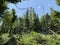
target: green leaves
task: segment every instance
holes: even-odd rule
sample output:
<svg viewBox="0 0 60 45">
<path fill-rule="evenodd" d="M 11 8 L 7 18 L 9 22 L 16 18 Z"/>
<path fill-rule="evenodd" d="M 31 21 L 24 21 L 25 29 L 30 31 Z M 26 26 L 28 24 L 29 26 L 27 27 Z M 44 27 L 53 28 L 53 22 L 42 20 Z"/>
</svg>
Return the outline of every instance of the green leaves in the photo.
<svg viewBox="0 0 60 45">
<path fill-rule="evenodd" d="M 8 10 L 7 6 L 7 2 L 11 3 L 15 3 L 14 4 L 18 2 L 21 2 L 21 0 L 0 0 L 0 15 L 5 13 L 4 12 L 7 8 Z"/>
<path fill-rule="evenodd" d="M 1 1 L 0 4 L 0 15 L 4 13 L 4 12 L 7 8 L 7 4 L 5 2 Z"/>
<path fill-rule="evenodd" d="M 60 5 L 60 0 L 56 0 L 57 5 Z"/>
<path fill-rule="evenodd" d="M 18 25 L 15 23 L 18 23 L 17 16 L 15 15 L 15 11 L 12 10 L 11 13 L 7 11 L 7 12 L 4 13 L 4 17 L 2 21 L 3 21 L 2 26 L 2 32 L 8 32 L 8 30 L 12 29 L 10 28 L 14 28 Z M 17 21 L 16 22 L 16 20 L 17 20 Z M 14 25 L 14 26 L 13 27 L 13 25 Z M 4 28 L 3 29 L 3 27 L 4 27 Z"/>
<path fill-rule="evenodd" d="M 28 8 L 24 16 L 24 28 L 25 26 L 28 30 L 29 28 L 29 24 L 30 26 L 29 19 L 29 11 Z"/>
</svg>

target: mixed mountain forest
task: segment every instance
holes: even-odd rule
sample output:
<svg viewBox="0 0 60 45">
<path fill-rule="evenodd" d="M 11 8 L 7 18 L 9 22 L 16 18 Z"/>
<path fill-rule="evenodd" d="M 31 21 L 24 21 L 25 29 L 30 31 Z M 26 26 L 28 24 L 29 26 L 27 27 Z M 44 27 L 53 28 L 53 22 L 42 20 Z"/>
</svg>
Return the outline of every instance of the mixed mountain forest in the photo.
<svg viewBox="0 0 60 45">
<path fill-rule="evenodd" d="M 10 11 L 6 10 L 10 8 L 7 7 L 8 3 L 12 3 L 15 4 L 19 2 L 23 2 L 22 1 L 22 0 L 0 0 L 0 45 L 60 45 L 60 12 L 59 11 L 52 8 L 50 8 L 51 13 L 49 15 L 48 13 L 44 14 L 40 19 L 39 16 L 35 11 L 34 8 L 30 7 L 32 8 L 26 9 L 26 10 L 25 14 L 22 16 L 18 18 L 17 13 L 16 15 L 16 11 L 17 10 L 13 9 Z M 57 5 L 60 6 L 60 0 L 55 0 Z M 23 1 L 27 1 L 28 0 L 24 0 Z"/>
</svg>

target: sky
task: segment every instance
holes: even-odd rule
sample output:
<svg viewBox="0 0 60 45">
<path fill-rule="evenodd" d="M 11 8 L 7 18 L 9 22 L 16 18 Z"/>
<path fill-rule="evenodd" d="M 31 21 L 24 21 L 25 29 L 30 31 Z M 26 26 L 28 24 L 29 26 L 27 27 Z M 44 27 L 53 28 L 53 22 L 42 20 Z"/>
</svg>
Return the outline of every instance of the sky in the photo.
<svg viewBox="0 0 60 45">
<path fill-rule="evenodd" d="M 51 7 L 56 10 L 60 11 L 60 6 L 58 6 L 56 5 L 56 1 L 54 0 L 31 0 L 27 1 L 23 1 L 16 4 L 17 6 L 16 8 L 15 4 L 8 4 L 9 10 L 14 9 L 16 10 L 16 13 L 18 16 L 19 17 L 23 16 L 26 11 L 26 9 L 24 10 L 17 9 L 19 8 L 28 8 L 30 7 L 34 8 L 35 11 L 38 15 L 40 19 L 44 14 L 48 13 L 49 15 L 50 13 L 50 9 Z M 43 9 L 44 9 L 44 10 L 43 11 Z M 17 7 L 18 7 L 18 8 L 17 8 Z"/>
</svg>

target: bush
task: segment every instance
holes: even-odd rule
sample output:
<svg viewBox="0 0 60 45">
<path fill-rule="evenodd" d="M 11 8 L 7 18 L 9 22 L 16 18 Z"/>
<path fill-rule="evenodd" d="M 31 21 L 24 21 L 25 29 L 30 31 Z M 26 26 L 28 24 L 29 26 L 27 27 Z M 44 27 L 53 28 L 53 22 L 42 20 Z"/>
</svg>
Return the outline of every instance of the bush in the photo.
<svg viewBox="0 0 60 45">
<path fill-rule="evenodd" d="M 10 35 L 8 34 L 2 34 L 0 37 L 0 44 L 5 42 L 6 43 L 7 41 L 7 44 L 14 45 L 16 44 L 14 43 L 21 45 L 60 45 L 60 35 L 55 36 L 54 34 L 52 35 L 46 35 L 32 31 L 31 32 L 27 34 L 28 33 L 22 33 L 22 35 L 19 34 L 13 35 L 15 39 L 11 41 L 10 39 L 12 38 L 8 36 Z M 17 41 L 17 42 L 16 43 L 16 41 Z"/>
<path fill-rule="evenodd" d="M 52 35 L 46 35 L 35 32 L 31 31 L 33 32 L 28 33 L 30 34 L 25 34 L 22 36 L 22 40 L 21 40 L 24 45 L 60 45 L 60 39 L 59 41 L 60 38 L 56 37 L 56 38 Z"/>
</svg>

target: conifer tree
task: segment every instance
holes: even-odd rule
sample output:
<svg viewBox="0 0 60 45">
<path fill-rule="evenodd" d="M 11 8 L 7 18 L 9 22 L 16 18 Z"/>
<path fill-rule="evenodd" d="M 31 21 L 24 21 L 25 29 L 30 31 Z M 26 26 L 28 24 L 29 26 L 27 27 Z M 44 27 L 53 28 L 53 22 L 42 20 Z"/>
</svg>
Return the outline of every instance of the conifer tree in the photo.
<svg viewBox="0 0 60 45">
<path fill-rule="evenodd" d="M 40 22 L 38 16 L 35 12 L 33 8 L 31 8 L 30 11 L 30 29 L 35 31 L 38 32 L 40 31 L 41 27 Z"/>
<path fill-rule="evenodd" d="M 37 14 L 34 14 L 33 19 L 33 27 L 32 25 L 33 30 L 37 31 L 35 32 L 40 32 L 41 28 L 41 27 L 38 16 Z"/>
<path fill-rule="evenodd" d="M 33 24 L 33 18 L 34 12 L 33 14 L 34 10 L 33 8 L 30 8 L 30 18 L 29 16 L 30 27 L 29 25 L 30 30 L 33 30 L 33 26 L 32 28 Z"/>
<path fill-rule="evenodd" d="M 12 31 L 12 28 L 14 23 L 17 18 L 16 14 L 15 16 L 15 11 L 12 11 L 15 9 L 11 9 L 13 10 L 10 12 L 8 12 L 8 11 L 4 13 L 4 17 L 2 21 L 3 22 L 2 25 L 2 30 L 4 30 L 4 32 L 8 32 L 9 30 Z M 3 29 L 3 27 L 4 27 L 4 28 Z"/>
<path fill-rule="evenodd" d="M 52 22 L 51 24 L 53 25 L 54 23 L 54 26 L 52 26 L 53 31 L 56 31 L 54 32 L 59 31 L 60 27 L 59 29 L 60 25 L 60 20 L 59 22 L 60 18 L 60 12 L 57 11 L 53 9 L 52 13 L 50 15 Z"/>
<path fill-rule="evenodd" d="M 48 31 L 48 27 L 50 26 L 51 20 L 50 16 L 47 14 L 49 13 L 46 14 L 43 16 L 42 17 L 40 21 L 41 21 L 42 27 L 42 31 L 45 33 L 49 32 Z"/>
<path fill-rule="evenodd" d="M 24 24 L 23 17 L 20 17 L 19 20 L 19 24 L 20 28 L 23 28 L 23 22 Z"/>
<path fill-rule="evenodd" d="M 29 19 L 29 10 L 28 8 L 25 14 L 23 20 L 24 18 L 24 27 L 25 29 L 29 29 L 29 24 L 30 26 Z"/>
</svg>

